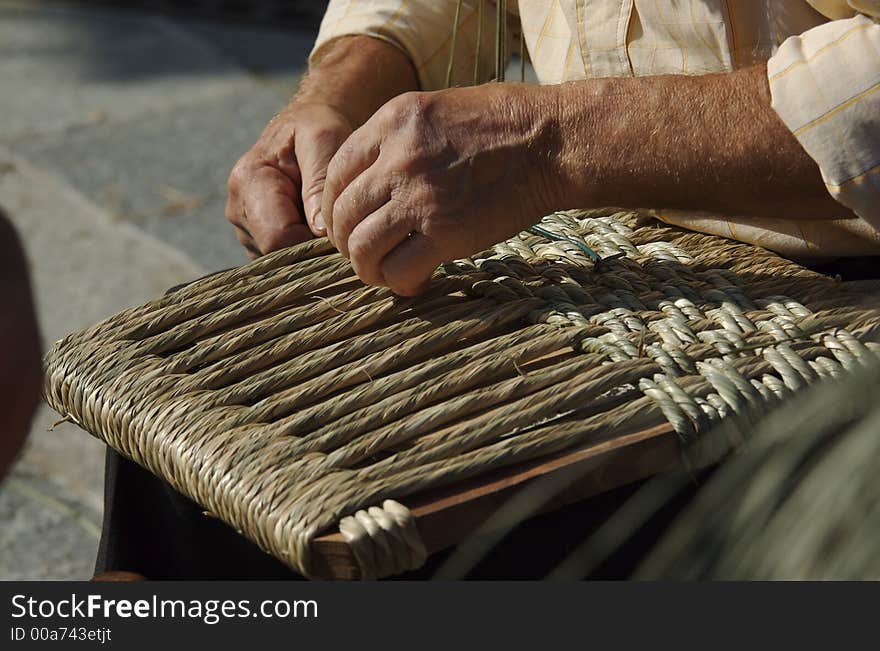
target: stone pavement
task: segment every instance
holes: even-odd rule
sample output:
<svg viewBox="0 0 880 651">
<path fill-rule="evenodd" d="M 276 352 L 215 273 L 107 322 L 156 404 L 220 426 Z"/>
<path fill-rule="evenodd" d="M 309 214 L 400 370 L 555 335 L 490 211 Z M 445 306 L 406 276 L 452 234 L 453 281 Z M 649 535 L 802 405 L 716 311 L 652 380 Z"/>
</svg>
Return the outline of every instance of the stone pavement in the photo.
<svg viewBox="0 0 880 651">
<path fill-rule="evenodd" d="M 22 0 L 0 0 L 0 204 L 9 212 L 27 247 L 45 345 L 116 311 L 158 295 L 168 287 L 211 271 L 242 263 L 245 258 L 223 217 L 227 172 L 293 90 L 314 36 L 310 28 L 281 30 L 167 18 L 139 12 Z M 0 579 L 85 579 L 91 576 L 101 519 L 103 448 L 98 442 L 68 422 L 50 429 L 57 416 L 44 406 L 35 420 L 28 447 L 9 478 L 0 487 Z"/>
</svg>

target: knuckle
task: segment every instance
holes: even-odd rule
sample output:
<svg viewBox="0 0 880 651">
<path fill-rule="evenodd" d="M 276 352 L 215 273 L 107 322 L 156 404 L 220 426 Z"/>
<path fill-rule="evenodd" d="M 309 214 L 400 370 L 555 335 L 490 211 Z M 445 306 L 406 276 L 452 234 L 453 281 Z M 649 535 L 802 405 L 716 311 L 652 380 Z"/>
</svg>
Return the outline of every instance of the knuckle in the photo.
<svg viewBox="0 0 880 651">
<path fill-rule="evenodd" d="M 227 182 L 227 188 L 230 193 L 237 193 L 245 183 L 249 175 L 249 169 L 248 158 L 247 154 L 237 161 L 230 172 Z"/>
<path fill-rule="evenodd" d="M 422 160 L 417 151 L 407 151 L 400 155 L 397 161 L 396 167 L 399 171 L 396 180 L 402 185 L 413 175 L 421 170 L 423 166 Z"/>
<path fill-rule="evenodd" d="M 430 95 L 423 92 L 414 92 L 410 100 L 410 109 L 413 117 L 420 119 L 426 118 L 433 103 Z"/>
<path fill-rule="evenodd" d="M 232 200 L 228 200 L 225 209 L 225 216 L 228 222 L 234 225 L 238 225 L 242 220 L 242 216 L 236 205 Z"/>
<path fill-rule="evenodd" d="M 347 249 L 347 257 L 349 260 L 354 271 L 363 283 L 369 284 L 368 264 L 364 256 L 364 252 L 359 246 L 349 242 Z"/>
<path fill-rule="evenodd" d="M 277 114 L 269 121 L 259 137 L 258 144 L 268 144 L 276 141 L 282 139 L 290 133 L 296 120 L 296 114 L 283 110 Z"/>
<path fill-rule="evenodd" d="M 366 281 L 362 274 L 368 273 L 370 263 L 369 256 L 369 252 L 365 242 L 360 238 L 354 237 L 350 237 L 348 241 L 347 246 L 349 257 L 356 271 L 361 278 Z"/>
<path fill-rule="evenodd" d="M 309 138 L 311 145 L 321 148 L 331 148 L 340 144 L 340 133 L 338 128 L 325 124 L 315 126 L 309 133 Z"/>
<path fill-rule="evenodd" d="M 427 93 L 416 91 L 412 91 L 401 94 L 398 98 L 399 101 L 397 109 L 401 116 L 412 119 L 418 119 L 424 117 L 425 113 L 430 101 Z"/>
<path fill-rule="evenodd" d="M 388 154 L 388 166 L 393 171 L 402 172 L 394 180 L 400 183 L 408 182 L 414 177 L 430 171 L 436 167 L 437 162 L 430 149 L 426 144 L 426 139 L 419 130 L 405 129 L 397 135 L 396 145 Z"/>
<path fill-rule="evenodd" d="M 335 155 L 330 159 L 330 164 L 336 171 L 342 166 L 351 158 L 356 154 L 360 147 L 362 147 L 363 134 L 356 134 L 344 141 L 337 149 Z"/>
<path fill-rule="evenodd" d="M 291 245 L 291 228 L 293 225 L 289 220 L 276 216 L 270 216 L 272 217 L 253 220 L 250 225 L 250 231 L 252 238 L 261 252 L 266 253 Z"/>
<path fill-rule="evenodd" d="M 259 247 L 262 252 L 267 253 L 285 247 L 288 243 L 283 230 L 274 226 L 264 229 L 258 237 Z"/>
<path fill-rule="evenodd" d="M 417 163 L 411 162 L 401 164 L 394 172 L 389 174 L 393 183 L 390 195 L 390 202 L 396 206 L 399 211 L 405 211 L 408 217 L 417 216 L 426 211 L 430 211 L 433 206 L 429 192 L 423 188 L 421 183 L 413 179 L 413 168 Z"/>
<path fill-rule="evenodd" d="M 384 165 L 385 176 L 391 184 L 392 189 L 398 190 L 410 184 L 412 177 L 412 171 L 418 164 L 418 153 L 414 151 L 409 147 L 397 147 L 388 151 Z"/>
<path fill-rule="evenodd" d="M 345 230 L 348 225 L 348 218 L 351 208 L 347 193 L 343 193 L 342 195 L 334 197 L 331 207 L 332 212 L 334 229 L 338 235 L 344 234 Z"/>
<path fill-rule="evenodd" d="M 352 148 L 350 144 L 347 142 L 341 146 L 331 158 L 327 165 L 325 173 L 325 179 L 328 181 L 334 181 L 339 175 L 340 171 L 351 154 Z"/>
<path fill-rule="evenodd" d="M 403 93 L 389 100 L 379 111 L 380 116 L 392 119 L 399 119 L 406 115 L 408 102 L 408 95 L 411 93 Z"/>
</svg>

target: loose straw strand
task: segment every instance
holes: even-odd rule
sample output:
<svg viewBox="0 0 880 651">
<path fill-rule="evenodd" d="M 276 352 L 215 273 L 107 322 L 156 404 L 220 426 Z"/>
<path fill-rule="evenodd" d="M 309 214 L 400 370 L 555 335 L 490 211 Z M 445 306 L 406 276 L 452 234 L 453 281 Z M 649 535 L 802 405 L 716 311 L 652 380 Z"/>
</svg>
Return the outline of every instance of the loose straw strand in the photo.
<svg viewBox="0 0 880 651">
<path fill-rule="evenodd" d="M 507 0 L 499 0 L 502 8 L 501 23 L 501 32 L 502 36 L 501 47 L 501 81 L 506 81 L 506 66 L 508 57 L 507 40 L 508 36 L 507 31 Z"/>
<path fill-rule="evenodd" d="M 504 31 L 503 27 L 505 19 L 506 5 L 506 0 L 498 0 L 496 4 L 496 26 L 495 77 L 495 81 L 504 82 L 504 46 L 503 42 L 504 36 Z"/>
<path fill-rule="evenodd" d="M 462 5 L 462 0 L 457 0 L 454 22 L 452 33 L 450 53 L 446 76 L 445 87 L 450 88 L 452 84 L 452 77 L 456 50 L 460 16 Z"/>
<path fill-rule="evenodd" d="M 480 61 L 482 34 L 483 10 L 484 0 L 479 0 L 478 5 L 478 21 L 476 39 L 473 85 L 477 86 L 480 82 Z"/>
</svg>

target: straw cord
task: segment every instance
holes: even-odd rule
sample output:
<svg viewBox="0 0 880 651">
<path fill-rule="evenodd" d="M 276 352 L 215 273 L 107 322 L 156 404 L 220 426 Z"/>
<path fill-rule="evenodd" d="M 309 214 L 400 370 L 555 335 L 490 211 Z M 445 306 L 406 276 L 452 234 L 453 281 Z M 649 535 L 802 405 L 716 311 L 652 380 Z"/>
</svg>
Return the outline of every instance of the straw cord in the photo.
<svg viewBox="0 0 880 651">
<path fill-rule="evenodd" d="M 507 4 L 506 0 L 496 0 L 496 27 L 495 42 L 496 50 L 495 73 L 494 80 L 498 82 L 505 82 L 506 46 Z"/>
<path fill-rule="evenodd" d="M 450 52 L 445 81 L 445 87 L 449 89 L 452 85 L 452 78 L 455 59 L 461 10 L 463 0 L 457 0 L 450 45 Z"/>
<path fill-rule="evenodd" d="M 416 524 L 400 501 L 411 495 L 586 444 L 597 444 L 669 422 L 683 443 L 703 442 L 702 434 L 729 415 L 768 407 L 811 385 L 852 373 L 878 355 L 880 312 L 871 298 L 756 247 L 662 225 L 633 212 L 561 212 L 544 218 L 537 228 L 437 270 L 430 292 L 417 299 L 399 299 L 384 289 L 364 287 L 343 258 L 322 239 L 280 251 L 243 266 L 203 279 L 148 304 L 121 313 L 57 343 L 46 359 L 45 397 L 54 408 L 175 487 L 299 572 L 311 575 L 313 538 L 338 526 L 367 578 L 410 570 L 425 559 Z M 695 467 L 712 461 L 716 452 L 696 446 L 685 461 Z"/>
<path fill-rule="evenodd" d="M 475 47 L 474 58 L 474 62 L 473 85 L 476 86 L 481 82 L 480 71 L 480 63 L 481 47 L 483 24 L 483 18 L 484 4 L 485 0 L 478 0 L 477 15 L 477 27 Z"/>
<path fill-rule="evenodd" d="M 419 568 L 427 558 L 427 553 L 416 528 L 414 518 L 407 508 L 392 500 L 386 500 L 381 507 L 371 507 L 367 510 L 360 510 L 353 515 L 341 519 L 339 529 L 351 547 L 362 569 L 362 578 L 366 580 L 388 576 Z"/>
</svg>

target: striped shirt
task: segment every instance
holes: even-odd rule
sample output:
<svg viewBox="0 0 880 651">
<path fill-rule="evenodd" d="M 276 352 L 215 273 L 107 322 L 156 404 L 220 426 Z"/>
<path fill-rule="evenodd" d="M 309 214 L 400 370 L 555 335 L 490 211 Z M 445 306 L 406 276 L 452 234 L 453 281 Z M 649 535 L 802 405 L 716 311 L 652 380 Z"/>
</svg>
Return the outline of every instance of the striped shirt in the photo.
<svg viewBox="0 0 880 651">
<path fill-rule="evenodd" d="M 839 219 L 772 219 L 662 210 L 655 211 L 660 219 L 698 230 L 758 244 L 794 257 L 880 254 L 880 0 L 507 0 L 507 52 L 517 52 L 521 35 L 539 82 L 549 84 L 594 77 L 721 73 L 766 61 L 773 108 L 818 165 L 828 191 L 841 205 Z M 382 39 L 402 49 L 414 64 L 423 90 L 442 89 L 447 79 L 457 0 L 330 0 L 312 56 L 338 36 L 362 34 Z M 495 71 L 495 1 L 462 0 L 450 77 L 455 85 L 485 82 Z"/>
</svg>

